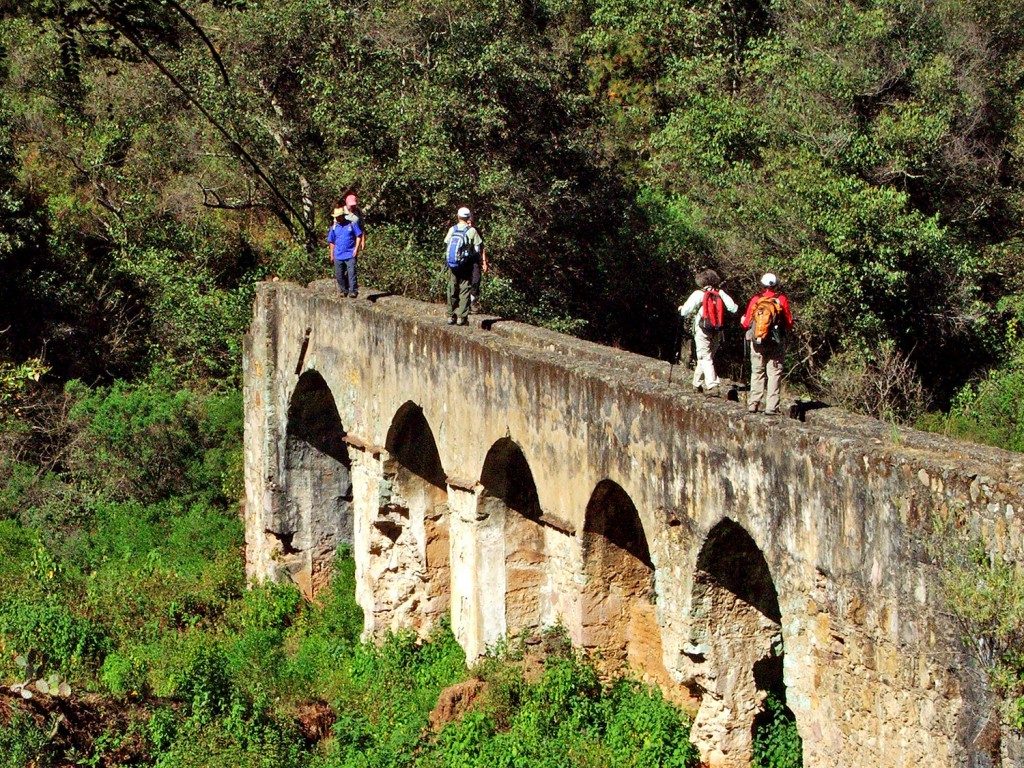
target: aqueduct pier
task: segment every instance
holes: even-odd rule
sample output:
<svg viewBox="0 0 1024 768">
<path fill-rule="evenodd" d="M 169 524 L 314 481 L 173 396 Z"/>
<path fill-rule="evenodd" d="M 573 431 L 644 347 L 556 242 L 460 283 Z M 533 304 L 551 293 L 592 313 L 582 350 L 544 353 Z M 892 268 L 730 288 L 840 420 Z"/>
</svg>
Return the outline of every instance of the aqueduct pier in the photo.
<svg viewBox="0 0 1024 768">
<path fill-rule="evenodd" d="M 338 545 L 350 542 L 356 561 L 357 594 L 368 636 L 408 627 L 425 634 L 445 613 L 470 661 L 504 637 L 558 622 L 605 666 L 625 666 L 697 712 L 692 737 L 709 765 L 748 766 L 753 723 L 769 690 L 784 694 L 802 735 L 805 766 L 1020 766 L 1020 744 L 1002 728 L 983 674 L 948 612 L 923 541 L 937 518 L 970 528 L 992 548 L 1019 562 L 1024 551 L 1024 456 L 909 431 L 897 435 L 878 422 L 827 409 L 809 414 L 806 421 L 749 416 L 739 404 L 699 399 L 667 380 L 667 364 L 514 322 L 479 319 L 470 328 L 447 327 L 441 307 L 371 292 L 358 300 L 340 299 L 329 280 L 306 287 L 276 282 L 259 286 L 244 355 L 247 568 L 252 579 L 292 579 L 309 596 L 327 581 Z"/>
</svg>

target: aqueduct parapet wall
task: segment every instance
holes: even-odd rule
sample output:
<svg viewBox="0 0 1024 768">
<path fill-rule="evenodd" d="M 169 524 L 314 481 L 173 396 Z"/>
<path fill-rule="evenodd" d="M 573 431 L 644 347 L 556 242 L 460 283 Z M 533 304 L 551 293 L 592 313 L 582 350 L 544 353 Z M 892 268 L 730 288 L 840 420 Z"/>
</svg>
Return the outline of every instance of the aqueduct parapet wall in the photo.
<svg viewBox="0 0 1024 768">
<path fill-rule="evenodd" d="M 743 766 L 749 763 L 752 724 L 768 691 L 782 688 L 799 727 L 806 766 L 1011 766 L 1020 749 L 1001 729 L 981 672 L 948 614 L 922 540 L 935 519 L 954 519 L 1013 559 L 1024 553 L 1024 457 L 905 430 L 897 436 L 881 423 L 828 409 L 807 414 L 806 421 L 752 417 L 735 403 L 697 399 L 667 379 L 667 364 L 520 324 L 481 317 L 469 328 L 448 327 L 439 307 L 368 291 L 360 300 L 340 299 L 326 280 L 306 288 L 276 281 L 259 286 L 244 354 L 247 567 L 252 580 L 291 579 L 309 596 L 328 580 L 336 548 L 348 543 L 356 559 L 357 593 L 370 637 L 401 627 L 427 633 L 446 612 L 470 661 L 505 636 L 561 622 L 575 643 L 594 652 L 603 664 L 630 668 L 697 712 L 692 738 L 710 765 Z"/>
</svg>

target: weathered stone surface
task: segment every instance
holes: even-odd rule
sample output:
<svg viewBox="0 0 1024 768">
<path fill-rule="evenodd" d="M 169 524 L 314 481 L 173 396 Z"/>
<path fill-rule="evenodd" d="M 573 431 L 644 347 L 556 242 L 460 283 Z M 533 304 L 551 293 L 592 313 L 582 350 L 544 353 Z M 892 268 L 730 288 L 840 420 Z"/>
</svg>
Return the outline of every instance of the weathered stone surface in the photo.
<svg viewBox="0 0 1024 768">
<path fill-rule="evenodd" d="M 936 515 L 968 527 L 1009 558 L 1022 558 L 1022 456 L 883 425 L 831 409 L 795 412 L 804 420 L 751 418 L 735 403 L 704 401 L 667 382 L 663 363 L 516 323 L 487 320 L 488 329 L 447 327 L 439 307 L 366 292 L 372 301 L 339 300 L 327 282 L 307 288 L 281 283 L 260 285 L 245 349 L 247 565 L 252 579 L 294 579 L 310 595 L 321 585 L 336 547 L 350 541 L 356 560 L 357 592 L 369 636 L 402 626 L 425 633 L 449 610 L 456 637 L 471 659 L 506 635 L 561 621 L 575 642 L 599 652 L 609 664 L 626 662 L 677 700 L 699 702 L 694 737 L 709 765 L 746 765 L 751 727 L 767 690 L 783 686 L 803 738 L 806 766 L 1011 766 L 1019 759 L 1020 743 L 1000 730 L 983 677 L 947 616 L 921 539 Z"/>
</svg>

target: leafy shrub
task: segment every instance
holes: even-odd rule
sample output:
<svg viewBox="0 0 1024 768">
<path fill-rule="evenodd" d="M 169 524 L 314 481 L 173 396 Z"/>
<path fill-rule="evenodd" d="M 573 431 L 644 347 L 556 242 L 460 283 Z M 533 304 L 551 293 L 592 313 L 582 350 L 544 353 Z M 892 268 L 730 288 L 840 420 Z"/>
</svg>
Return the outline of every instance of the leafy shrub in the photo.
<svg viewBox="0 0 1024 768">
<path fill-rule="evenodd" d="M 303 606 L 289 631 L 287 641 L 292 650 L 283 662 L 280 679 L 281 687 L 296 696 L 316 693 L 328 699 L 343 698 L 350 689 L 350 660 L 358 643 L 363 626 L 363 614 L 355 599 L 355 560 L 343 549 L 336 557 L 333 577 L 327 590 L 322 593 L 319 604 Z"/>
<path fill-rule="evenodd" d="M 40 727 L 31 717 L 16 710 L 7 724 L 0 723 L 0 768 L 24 768 L 28 766 L 43 768 L 55 764 L 48 753 L 49 738 L 44 727 Z"/>
<path fill-rule="evenodd" d="M 179 718 L 171 707 L 161 707 L 153 712 L 146 725 L 146 731 L 149 742 L 152 746 L 154 752 L 158 754 L 166 752 L 173 742 L 179 730 Z"/>
<path fill-rule="evenodd" d="M 237 548 L 242 539 L 239 520 L 223 511 L 200 503 L 184 510 L 180 504 L 172 501 L 148 505 L 133 503 L 97 503 L 94 528 L 85 545 L 78 543 L 79 566 L 90 574 L 86 582 L 86 609 L 117 643 L 150 641 L 161 628 L 193 626 L 216 621 L 244 590 L 244 578 Z"/>
<path fill-rule="evenodd" d="M 185 490 L 190 467 L 200 456 L 195 396 L 187 391 L 169 391 L 152 384 L 130 385 L 118 382 L 108 390 L 85 391 L 80 385 L 69 385 L 78 397 L 70 416 L 81 424 L 81 433 L 71 452 L 70 460 L 71 472 L 112 499 L 132 498 L 147 501 L 155 501 Z"/>
<path fill-rule="evenodd" d="M 240 739 L 237 730 L 230 728 L 224 721 L 206 724 L 189 723 L 174 732 L 166 749 L 160 751 L 154 768 L 305 768 L 309 763 L 309 759 L 299 739 L 287 730 L 270 726 L 249 734 L 247 738 Z"/>
<path fill-rule="evenodd" d="M 616 682 L 608 696 L 608 721 L 604 740 L 615 764 L 635 768 L 694 768 L 699 762 L 698 752 L 689 739 L 690 721 L 680 715 L 679 711 L 665 700 L 657 690 L 645 687 L 628 678 Z"/>
<path fill-rule="evenodd" d="M 185 702 L 190 716 L 199 722 L 206 723 L 212 721 L 229 710 L 232 704 L 234 690 L 229 671 L 228 659 L 221 644 L 204 632 L 190 632 L 186 636 L 182 645 L 178 648 L 169 669 L 167 694 Z"/>
<path fill-rule="evenodd" d="M 800 768 L 802 764 L 802 741 L 797 730 L 795 718 L 779 696 L 770 693 L 765 701 L 765 709 L 762 715 L 755 719 L 752 768 Z"/>
<path fill-rule="evenodd" d="M 5 591 L 13 591 L 19 587 L 26 586 L 31 577 L 31 563 L 32 555 L 40 545 L 32 533 L 16 521 L 0 519 L 0 583 Z"/>
<path fill-rule="evenodd" d="M 73 478 L 111 500 L 159 501 L 175 496 L 201 496 L 210 503 L 234 503 L 242 490 L 241 469 L 242 408 L 240 392 L 202 396 L 190 390 L 177 389 L 159 375 L 145 382 L 134 384 L 119 382 L 107 389 L 88 390 L 76 382 L 67 386 L 75 401 L 69 414 L 80 430 L 70 450 L 69 465 Z"/>
<path fill-rule="evenodd" d="M 983 542 L 949 522 L 937 521 L 929 549 L 939 563 L 941 579 L 949 606 L 962 627 L 969 647 L 975 650 L 993 685 L 1003 698 L 1005 717 L 1014 728 L 1024 731 L 1024 575 L 1019 564 L 1005 560 L 1000 554 L 988 552 Z"/>
<path fill-rule="evenodd" d="M 277 584 L 271 583 L 254 587 L 243 594 L 240 601 L 236 601 L 228 615 L 229 622 L 237 631 L 258 630 L 271 631 L 280 634 L 289 626 L 295 617 L 302 602 L 302 596 L 293 584 Z"/>
<path fill-rule="evenodd" d="M 0 634 L 6 638 L 9 645 L 22 653 L 34 652 L 42 657 L 42 666 L 68 674 L 85 665 L 97 662 L 106 649 L 108 642 L 101 630 L 91 622 L 75 614 L 61 600 L 50 597 L 33 598 L 19 594 L 0 595 Z"/>
<path fill-rule="evenodd" d="M 1017 451 L 1024 451 L 1024 344 L 1010 358 L 1005 365 L 990 372 L 978 384 L 966 386 L 955 399 L 948 414 L 930 414 L 918 422 L 920 427 L 954 436 Z"/>
<path fill-rule="evenodd" d="M 186 380 L 201 374 L 218 377 L 230 377 L 237 369 L 239 358 L 238 341 L 248 321 L 256 272 L 250 272 L 230 287 L 219 285 L 216 273 L 202 256 L 217 256 L 202 252 L 218 246 L 217 239 L 202 242 L 199 251 L 184 257 L 181 251 L 173 247 L 152 247 L 126 246 L 115 254 L 115 267 L 127 278 L 133 280 L 147 299 L 146 308 L 150 317 L 149 341 L 152 361 L 165 366 Z M 225 234 L 214 230 L 213 237 Z"/>
<path fill-rule="evenodd" d="M 542 676 L 536 683 L 526 683 L 517 660 L 488 657 L 475 671 L 486 681 L 488 693 L 480 707 L 444 727 L 420 763 L 425 766 L 480 766 L 599 766 L 695 768 L 699 760 L 696 750 L 688 739 L 690 721 L 661 697 L 660 693 L 631 680 L 619 680 L 609 688 L 602 687 L 595 669 L 581 660 L 575 651 L 569 650 L 546 657 Z"/>
<path fill-rule="evenodd" d="M 145 694 L 148 686 L 149 661 L 132 649 L 122 652 L 112 652 L 106 656 L 99 673 L 100 680 L 113 695 L 118 698 Z"/>
<path fill-rule="evenodd" d="M 256 697 L 275 687 L 285 668 L 285 655 L 282 646 L 286 630 L 297 615 L 302 601 L 299 591 L 291 584 L 270 584 L 254 588 L 232 603 L 226 615 L 226 624 L 235 631 L 224 641 L 231 675 L 237 689 L 251 697 Z"/>
</svg>

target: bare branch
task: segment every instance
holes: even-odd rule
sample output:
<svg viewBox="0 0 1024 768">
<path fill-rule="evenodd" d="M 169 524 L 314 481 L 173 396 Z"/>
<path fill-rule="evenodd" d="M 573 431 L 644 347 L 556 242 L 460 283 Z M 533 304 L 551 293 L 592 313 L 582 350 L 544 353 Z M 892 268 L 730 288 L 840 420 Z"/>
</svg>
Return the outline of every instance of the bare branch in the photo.
<svg viewBox="0 0 1024 768">
<path fill-rule="evenodd" d="M 199 186 L 203 194 L 203 206 L 210 209 L 229 210 L 241 210 L 266 209 L 270 207 L 263 202 L 255 200 L 252 195 L 251 190 L 248 199 L 244 201 L 229 201 L 223 198 L 216 189 L 206 187 L 200 184 Z"/>
<path fill-rule="evenodd" d="M 315 235 L 311 228 L 287 198 L 270 178 L 256 158 L 237 140 L 223 123 L 201 102 L 197 96 L 180 81 L 161 60 L 156 57 L 145 42 L 136 34 L 134 30 L 112 15 L 96 0 L 86 0 L 92 8 L 114 26 L 140 53 L 148 61 L 195 107 L 215 130 L 226 140 L 237 156 L 266 186 L 273 197 L 280 203 L 281 209 L 275 206 L 270 209 L 294 238 L 298 239 L 300 231 L 307 242 L 315 241 Z"/>
</svg>

